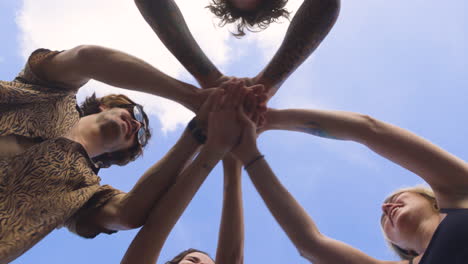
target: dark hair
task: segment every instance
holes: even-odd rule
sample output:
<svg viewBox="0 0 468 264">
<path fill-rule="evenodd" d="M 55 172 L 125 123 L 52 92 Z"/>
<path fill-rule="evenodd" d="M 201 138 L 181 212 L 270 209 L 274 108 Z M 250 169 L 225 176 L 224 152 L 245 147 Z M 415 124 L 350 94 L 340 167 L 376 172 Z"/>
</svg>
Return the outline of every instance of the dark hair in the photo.
<svg viewBox="0 0 468 264">
<path fill-rule="evenodd" d="M 130 109 L 131 105 L 136 105 L 136 103 L 123 94 L 111 94 L 97 99 L 95 93 L 89 97 L 87 97 L 80 107 L 84 117 L 85 116 L 101 112 L 100 106 L 104 106 L 109 108 L 113 108 L 117 107 Z M 103 154 L 93 158 L 93 161 L 101 168 L 107 168 L 113 165 L 117 165 L 122 166 L 127 164 L 142 155 L 143 149 L 146 145 L 141 145 L 136 142 L 133 146 L 127 149 Z M 145 112 L 142 112 L 147 125 L 149 126 L 149 120 Z M 146 130 L 146 135 L 149 141 L 151 134 L 148 126 Z M 126 105 L 126 107 L 122 107 L 122 105 Z"/>
<path fill-rule="evenodd" d="M 211 259 L 211 256 L 205 252 L 195 249 L 191 248 L 186 250 L 180 253 L 171 260 L 166 262 L 165 264 L 179 264 L 180 261 L 187 255 L 194 252 L 198 252 L 206 255 L 210 257 Z"/>
<path fill-rule="evenodd" d="M 206 7 L 216 16 L 220 19 L 219 26 L 223 26 L 229 23 L 233 23 L 237 22 L 237 32 L 231 34 L 237 37 L 241 37 L 245 35 L 244 28 L 251 32 L 257 32 L 266 29 L 270 23 L 275 22 L 281 17 L 289 18 L 290 12 L 284 8 L 288 0 L 263 0 L 256 9 L 251 11 L 240 10 L 233 5 L 230 0 L 212 0 L 212 3 Z M 261 29 L 256 31 L 256 28 Z"/>
</svg>

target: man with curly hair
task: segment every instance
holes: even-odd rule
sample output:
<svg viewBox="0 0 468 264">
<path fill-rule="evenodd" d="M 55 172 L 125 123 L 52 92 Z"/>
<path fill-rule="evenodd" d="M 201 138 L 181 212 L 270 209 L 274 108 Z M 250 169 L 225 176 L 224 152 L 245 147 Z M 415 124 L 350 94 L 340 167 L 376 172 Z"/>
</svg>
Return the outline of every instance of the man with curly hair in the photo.
<svg viewBox="0 0 468 264">
<path fill-rule="evenodd" d="M 248 85 L 260 84 L 264 85 L 269 99 L 273 96 L 288 77 L 299 67 L 320 44 L 330 31 L 337 19 L 340 7 L 340 0 L 305 0 L 292 19 L 284 39 L 279 49 L 265 68 L 253 78 L 243 78 Z M 137 6 L 145 19 L 165 45 L 186 69 L 190 72 L 203 88 L 214 87 L 222 81 L 227 79 L 208 58 L 201 49 L 191 34 L 185 22 L 181 13 L 174 0 L 134 0 Z M 236 23 L 238 31 L 233 35 L 241 36 L 245 34 L 244 29 L 251 31 L 257 29 L 264 29 L 271 23 L 276 21 L 281 17 L 288 17 L 289 12 L 284 7 L 288 0 L 214 0 L 208 7 L 221 21 L 221 25 L 228 23 Z"/>
<path fill-rule="evenodd" d="M 278 21 L 282 17 L 289 18 L 290 12 L 285 9 L 285 6 L 289 0 L 212 0 L 212 3 L 207 8 L 217 17 L 221 20 L 219 24 L 223 26 L 229 23 L 235 23 L 237 31 L 233 33 L 234 36 L 241 37 L 245 35 L 244 29 L 253 32 L 257 29 L 263 30 L 267 28 L 270 23 Z"/>
</svg>

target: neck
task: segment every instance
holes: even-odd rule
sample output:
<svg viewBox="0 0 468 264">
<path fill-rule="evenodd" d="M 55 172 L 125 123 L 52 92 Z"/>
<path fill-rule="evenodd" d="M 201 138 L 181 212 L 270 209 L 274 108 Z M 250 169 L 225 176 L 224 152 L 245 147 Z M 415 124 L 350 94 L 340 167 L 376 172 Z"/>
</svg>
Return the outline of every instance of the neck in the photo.
<svg viewBox="0 0 468 264">
<path fill-rule="evenodd" d="M 88 121 L 87 123 L 86 116 L 78 121 L 70 131 L 66 137 L 67 138 L 81 144 L 86 151 L 89 157 L 93 158 L 100 155 L 104 153 L 103 149 L 96 144 L 94 144 L 95 140 L 93 140 L 97 135 L 93 134 L 94 129 L 90 129 L 90 125 Z"/>
<path fill-rule="evenodd" d="M 417 230 L 416 234 L 417 234 L 412 242 L 412 246 L 407 248 L 412 248 L 420 255 L 424 254 L 438 226 L 445 216 L 439 213 L 437 213 L 427 219 L 421 223 Z"/>
</svg>

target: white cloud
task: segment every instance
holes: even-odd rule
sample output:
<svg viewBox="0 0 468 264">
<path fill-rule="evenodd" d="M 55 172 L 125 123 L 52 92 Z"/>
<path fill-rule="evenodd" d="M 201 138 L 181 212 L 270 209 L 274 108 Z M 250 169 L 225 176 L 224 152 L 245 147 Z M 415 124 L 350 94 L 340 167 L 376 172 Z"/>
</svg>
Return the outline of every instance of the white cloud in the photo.
<svg viewBox="0 0 468 264">
<path fill-rule="evenodd" d="M 191 78 L 188 73 L 169 52 L 146 23 L 132 1 L 122 0 L 103 0 L 99 1 L 89 0 L 76 1 L 68 0 L 43 0 L 39 2 L 32 0 L 23 0 L 23 5 L 17 17 L 17 22 L 21 31 L 21 52 L 25 60 L 34 49 L 42 47 L 57 50 L 68 49 L 81 44 L 96 44 L 124 51 L 143 59 L 174 78 L 183 79 Z M 210 1 L 188 1 L 178 0 L 177 3 L 195 39 L 213 62 L 222 71 L 229 63 L 231 58 L 240 58 L 251 45 L 256 45 L 262 52 L 257 56 L 266 64 L 279 46 L 290 23 L 286 19 L 282 19 L 282 23 L 273 23 L 268 29 L 258 33 L 251 33 L 241 40 L 230 39 L 229 27 L 220 28 L 216 26 L 218 21 L 205 7 Z M 90 81 L 78 94 L 79 100 L 95 91 L 100 95 L 116 92 L 127 94 L 144 106 L 150 114 L 155 115 L 161 120 L 163 132 L 167 132 L 188 121 L 192 114 L 182 106 L 161 98 L 114 88 L 104 84 Z M 287 5 L 287 9 L 292 11 L 292 18 L 303 0 L 290 0 Z"/>
<path fill-rule="evenodd" d="M 184 69 L 162 44 L 141 16 L 133 1 L 123 0 L 83 0 L 79 1 L 65 0 L 60 1 L 54 0 L 23 0 L 23 4 L 17 18 L 17 22 L 21 31 L 21 52 L 25 60 L 34 49 L 42 47 L 57 50 L 68 49 L 81 44 L 96 44 L 124 51 L 147 61 L 165 73 L 177 78 L 188 75 Z M 229 34 L 226 30 L 218 29 L 213 25 L 212 15 L 204 8 L 209 1 L 181 1 L 177 1 L 193 35 L 207 55 L 217 65 L 222 66 L 229 61 L 227 41 Z M 134 100 L 140 102 L 148 108 L 150 114 L 158 115 L 165 131 L 173 129 L 179 124 L 185 123 L 191 116 L 189 112 L 179 105 L 160 98 L 139 93 L 135 93 L 119 90 L 120 92 L 131 95 Z M 95 90 L 100 94 L 105 94 L 117 91 L 107 85 L 91 82 L 80 92 L 79 99 Z"/>
</svg>

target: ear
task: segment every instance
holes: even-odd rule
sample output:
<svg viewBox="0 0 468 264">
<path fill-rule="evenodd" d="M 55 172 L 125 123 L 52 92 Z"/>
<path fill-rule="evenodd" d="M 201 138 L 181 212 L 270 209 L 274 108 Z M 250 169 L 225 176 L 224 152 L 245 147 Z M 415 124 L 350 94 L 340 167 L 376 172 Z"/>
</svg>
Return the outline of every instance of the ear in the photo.
<svg viewBox="0 0 468 264">
<path fill-rule="evenodd" d="M 100 112 L 108 110 L 110 108 L 102 104 L 100 104 L 99 107 L 99 109 L 102 111 Z"/>
</svg>

